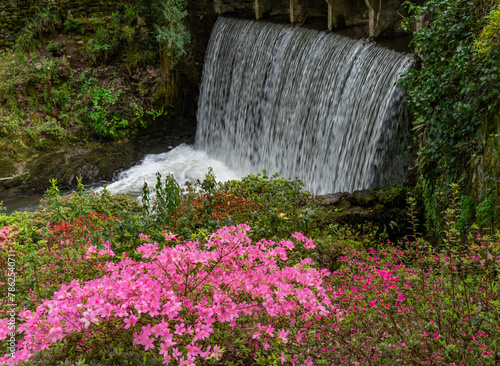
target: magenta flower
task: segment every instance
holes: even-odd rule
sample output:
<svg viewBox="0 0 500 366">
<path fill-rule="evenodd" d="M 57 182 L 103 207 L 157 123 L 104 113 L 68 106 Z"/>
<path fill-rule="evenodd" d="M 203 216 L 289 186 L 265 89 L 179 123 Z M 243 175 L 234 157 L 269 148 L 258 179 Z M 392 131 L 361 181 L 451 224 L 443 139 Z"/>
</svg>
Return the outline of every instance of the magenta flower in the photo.
<svg viewBox="0 0 500 366">
<path fill-rule="evenodd" d="M 287 343 L 288 341 L 288 337 L 287 339 L 288 334 L 289 333 L 283 330 L 279 330 L 277 336 L 284 342 L 282 343 Z"/>
<path fill-rule="evenodd" d="M 125 325 L 124 329 L 127 329 L 136 324 L 139 318 L 135 317 L 132 313 L 129 318 L 123 320 L 126 325 Z"/>
<path fill-rule="evenodd" d="M 55 327 L 50 329 L 48 334 L 50 338 L 51 342 L 55 342 L 64 338 L 63 331 L 64 330 L 60 327 Z"/>
</svg>

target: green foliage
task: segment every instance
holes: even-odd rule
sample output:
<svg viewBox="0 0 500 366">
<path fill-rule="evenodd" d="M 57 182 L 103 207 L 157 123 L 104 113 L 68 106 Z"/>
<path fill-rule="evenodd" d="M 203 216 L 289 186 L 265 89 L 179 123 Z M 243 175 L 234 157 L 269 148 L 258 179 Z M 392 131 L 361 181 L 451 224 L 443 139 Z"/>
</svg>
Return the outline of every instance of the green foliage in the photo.
<svg viewBox="0 0 500 366">
<path fill-rule="evenodd" d="M 87 19 L 83 18 L 73 18 L 65 22 L 65 29 L 69 32 L 73 32 L 90 36 L 86 42 L 84 47 L 85 51 L 85 59 L 92 65 L 96 65 L 100 63 L 106 64 L 119 52 L 125 50 L 128 58 L 130 54 L 146 52 L 147 57 L 133 65 L 135 67 L 143 66 L 148 62 L 152 62 L 155 57 L 151 57 L 151 50 L 149 45 L 150 31 L 143 16 L 139 10 L 130 4 L 125 4 L 120 11 L 113 12 L 110 17 L 93 16 Z M 139 49 L 137 45 L 141 45 L 144 49 Z"/>
<path fill-rule="evenodd" d="M 66 19 L 63 24 L 64 30 L 67 32 L 77 32 L 82 34 L 86 31 L 81 21 L 79 21 L 79 18 L 75 18 L 69 17 L 71 18 Z"/>
<path fill-rule="evenodd" d="M 266 237 L 270 238 L 292 229 L 306 233 L 310 233 L 312 228 L 311 224 L 316 216 L 316 212 L 319 207 L 316 197 L 305 191 L 303 182 L 297 179 L 290 179 L 280 178 L 277 173 L 269 177 L 264 169 L 262 174 L 251 174 L 238 181 L 229 181 L 221 187 L 229 196 L 238 197 L 250 198 L 255 201 L 258 205 L 265 213 L 264 215 L 255 214 L 253 224 L 256 238 Z"/>
<path fill-rule="evenodd" d="M 437 220 L 444 208 L 443 203 L 439 201 L 439 193 L 446 190 L 451 182 L 460 182 L 462 188 L 470 188 L 473 157 L 481 154 L 484 129 L 489 133 L 494 128 L 493 121 L 500 108 L 500 91 L 497 86 L 500 79 L 499 48 L 491 48 L 488 54 L 478 55 L 474 43 L 482 29 L 484 16 L 493 6 L 491 2 L 484 3 L 460 0 L 433 0 L 426 2 L 424 6 L 418 6 L 406 3 L 415 19 L 424 14 L 432 17 L 429 27 L 418 32 L 414 37 L 414 47 L 417 52 L 419 64 L 402 79 L 402 84 L 407 90 L 407 103 L 415 117 L 414 128 L 416 141 L 419 147 L 417 165 L 420 176 L 420 185 L 425 202 L 427 226 L 435 236 L 440 232 L 441 223 Z"/>
<path fill-rule="evenodd" d="M 187 16 L 187 0 L 157 0 L 157 5 L 160 10 L 160 18 L 156 26 L 156 38 L 168 54 L 171 61 L 171 67 L 173 68 L 181 56 L 185 55 L 185 47 L 189 42 L 190 36 L 183 23 L 183 19 Z"/>
<path fill-rule="evenodd" d="M 23 126 L 23 120 L 15 115 L 11 115 L 5 114 L 0 112 L 0 137 L 6 137 L 8 136 L 15 139 L 19 136 L 22 131 L 20 126 Z"/>
<path fill-rule="evenodd" d="M 49 41 L 48 45 L 47 46 L 47 51 L 51 53 L 53 56 L 57 56 L 59 53 L 59 45 L 57 42 L 53 41 Z"/>
<path fill-rule="evenodd" d="M 59 13 L 49 9 L 45 9 L 35 14 L 32 20 L 27 23 L 22 32 L 16 40 L 15 49 L 18 51 L 22 51 L 27 52 L 35 50 L 39 44 L 39 40 L 42 36 L 54 33 L 61 25 L 61 19 Z"/>
<path fill-rule="evenodd" d="M 92 61 L 93 64 L 96 64 L 98 60 L 103 59 L 104 61 L 108 59 L 108 56 L 112 47 L 112 40 L 110 34 L 106 31 L 104 27 L 100 26 L 100 27 L 96 29 L 93 39 L 88 42 L 86 46 L 86 59 Z"/>
<path fill-rule="evenodd" d="M 186 240 L 207 239 L 211 232 L 224 226 L 245 223 L 252 227 L 252 238 L 258 240 L 265 237 L 275 239 L 287 237 L 292 233 L 299 231 L 311 236 L 324 238 L 327 234 L 320 229 L 324 224 L 324 217 L 328 215 L 329 210 L 321 204 L 319 199 L 304 190 L 302 181 L 281 178 L 276 174 L 268 176 L 266 172 L 257 175 L 251 174 L 239 180 L 218 183 L 212 169 L 210 169 L 204 180 L 189 183 L 181 189 L 171 175 L 167 176 L 164 183 L 158 174 L 156 187 L 152 190 L 145 184 L 142 200 L 145 211 L 150 213 L 146 223 L 152 236 L 164 232 L 171 232 Z M 318 256 L 313 255 L 315 260 L 329 262 L 328 258 L 331 242 L 329 241 Z M 299 250 L 299 257 L 292 259 L 298 262 L 302 254 Z"/>
<path fill-rule="evenodd" d="M 26 129 L 26 131 L 31 138 L 35 141 L 37 146 L 42 146 L 44 142 L 44 135 L 50 136 L 58 140 L 63 140 L 67 136 L 67 132 L 56 119 L 47 116 L 44 118 L 36 118 L 33 124 Z"/>
<path fill-rule="evenodd" d="M 164 185 L 161 180 L 161 175 L 158 171 L 156 174 L 157 179 L 157 183 L 154 190 L 154 196 L 151 198 L 147 183 L 145 183 L 143 189 L 143 207 L 145 211 L 150 214 L 154 221 L 155 225 L 163 225 L 168 224 L 171 220 L 171 218 L 178 208 L 181 200 L 181 189 L 172 174 L 168 174 L 165 178 Z"/>
<path fill-rule="evenodd" d="M 186 48 L 190 39 L 190 35 L 183 22 L 187 15 L 187 0 L 137 0 L 137 8 L 133 9 L 125 10 L 125 14 L 129 13 L 133 14 L 133 10 L 139 9 L 139 13 L 143 15 L 147 23 L 154 25 L 154 31 L 150 33 L 153 37 L 151 40 L 158 42 L 169 57 L 171 62 L 172 69 L 181 57 L 186 54 Z"/>
<path fill-rule="evenodd" d="M 490 12 L 487 18 L 488 20 L 487 25 L 483 29 L 481 33 L 475 42 L 474 46 L 478 54 L 485 56 L 493 49 L 500 47 L 500 2 L 497 0 L 497 5 Z"/>
<path fill-rule="evenodd" d="M 483 201 L 480 202 L 476 209 L 477 214 L 481 227 L 484 227 L 489 224 L 493 222 L 494 208 L 494 201 L 493 194 L 489 194 L 489 195 L 485 197 Z"/>
<path fill-rule="evenodd" d="M 153 106 L 155 80 L 150 70 L 138 70 L 147 66 L 157 64 L 158 50 L 153 23 L 146 23 L 144 8 L 129 3 L 120 5 L 111 15 L 101 14 L 87 18 L 64 14 L 64 25 L 58 12 L 46 9 L 38 13 L 27 23 L 14 48 L 17 52 L 0 54 L 0 135 L 5 138 L 0 141 L 0 147 L 23 160 L 36 150 L 59 146 L 67 142 L 123 138 L 134 134 L 141 128 L 145 128 L 149 122 L 165 114 L 164 110 Z M 85 58 L 94 67 L 92 74 L 81 70 L 78 58 Z M 133 76 L 129 80 L 124 77 L 124 68 Z M 122 64 L 107 65 L 112 61 L 116 61 L 120 57 Z M 67 33 L 53 38 L 55 32 Z M 117 71 L 114 77 L 110 76 L 113 69 Z M 76 61 L 78 68 L 73 69 Z"/>
<path fill-rule="evenodd" d="M 87 93 L 87 97 L 91 100 L 92 105 L 91 108 L 84 107 L 84 111 L 87 112 L 90 120 L 90 125 L 94 131 L 103 136 L 117 138 L 122 137 L 126 133 L 125 131 L 129 124 L 127 120 L 120 117 L 119 112 L 113 111 L 113 107 L 119 99 L 122 90 L 116 90 L 113 88 L 107 88 L 103 87 L 93 78 L 87 78 L 85 73 L 81 76 L 80 80 L 83 84 L 82 87 L 82 91 Z M 84 95 L 80 93 L 80 98 L 84 97 Z"/>
<path fill-rule="evenodd" d="M 0 135 L 7 138 L 6 143 L 9 148 L 17 151 L 21 148 L 27 148 L 28 144 L 38 148 L 43 147 L 47 141 L 61 141 L 68 136 L 67 130 L 62 126 L 60 121 L 53 117 L 56 108 L 69 107 L 71 95 L 67 87 L 63 86 L 58 90 L 52 87 L 59 84 L 61 75 L 64 71 L 64 67 L 59 60 L 33 54 L 30 58 L 20 54 L 14 57 L 0 56 L 0 101 L 3 105 L 0 114 Z"/>
<path fill-rule="evenodd" d="M 19 36 L 16 40 L 16 42 L 14 48 L 16 51 L 27 52 L 31 52 L 35 51 L 38 47 L 40 43 L 36 36 L 34 32 L 28 28 L 26 28 L 21 36 Z"/>
<path fill-rule="evenodd" d="M 33 20 L 27 27 L 34 29 L 37 35 L 40 36 L 46 34 L 53 34 L 56 30 L 61 24 L 61 20 L 60 16 L 58 12 L 48 8 L 42 10 L 34 15 Z"/>
</svg>

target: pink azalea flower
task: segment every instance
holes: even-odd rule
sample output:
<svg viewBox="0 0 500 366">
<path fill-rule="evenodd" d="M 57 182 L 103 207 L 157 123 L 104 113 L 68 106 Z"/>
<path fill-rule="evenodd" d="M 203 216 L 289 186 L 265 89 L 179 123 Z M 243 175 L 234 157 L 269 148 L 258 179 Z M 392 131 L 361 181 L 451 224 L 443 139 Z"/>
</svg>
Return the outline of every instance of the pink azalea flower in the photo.
<svg viewBox="0 0 500 366">
<path fill-rule="evenodd" d="M 287 335 L 288 337 L 288 332 L 287 332 L 283 330 L 279 330 L 277 336 L 284 342 L 282 343 L 286 343 L 288 342 Z"/>
<path fill-rule="evenodd" d="M 307 239 L 302 233 L 296 232 L 291 236 L 293 237 L 300 241 L 305 241 Z"/>
</svg>

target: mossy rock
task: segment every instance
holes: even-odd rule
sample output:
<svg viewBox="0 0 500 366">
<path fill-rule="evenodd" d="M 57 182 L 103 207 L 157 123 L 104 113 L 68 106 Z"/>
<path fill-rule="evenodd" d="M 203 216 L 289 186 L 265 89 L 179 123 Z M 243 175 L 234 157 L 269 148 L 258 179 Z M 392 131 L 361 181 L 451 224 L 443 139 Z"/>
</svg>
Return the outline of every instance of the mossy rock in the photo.
<svg viewBox="0 0 500 366">
<path fill-rule="evenodd" d="M 356 191 L 352 194 L 346 193 L 339 193 L 322 196 L 324 205 L 330 208 L 330 217 L 333 222 L 339 222 L 353 227 L 370 223 L 379 228 L 379 232 L 385 232 L 392 241 L 397 241 L 407 233 L 408 210 L 406 199 L 408 192 L 408 188 L 402 185 L 392 185 L 384 187 L 367 190 Z"/>
<path fill-rule="evenodd" d="M 353 193 L 349 200 L 350 201 L 352 205 L 356 206 L 367 207 L 373 206 L 375 203 L 377 198 L 376 196 L 372 191 L 368 190 L 358 190 L 354 192 Z"/>
<path fill-rule="evenodd" d="M 347 192 L 341 192 L 337 193 L 324 195 L 322 197 L 324 206 L 325 205 L 332 205 L 337 209 L 342 209 L 347 208 L 352 206 L 350 200 L 351 194 Z"/>
<path fill-rule="evenodd" d="M 130 167 L 142 158 L 142 154 L 133 149 L 129 143 L 114 142 L 106 144 L 90 144 L 84 147 L 69 147 L 63 148 L 58 151 L 41 152 L 31 157 L 26 163 L 25 169 L 28 174 L 19 182 L 9 182 L 8 186 L 4 185 L 5 189 L 17 188 L 22 190 L 24 194 L 43 193 L 49 188 L 51 179 L 57 179 L 59 188 L 64 190 L 76 187 L 78 178 L 82 178 L 82 184 L 89 184 L 104 180 L 112 180 L 115 172 Z"/>
<path fill-rule="evenodd" d="M 63 152 L 47 152 L 35 155 L 30 158 L 27 163 L 26 166 L 30 173 L 30 178 L 28 182 L 26 182 L 24 189 L 29 192 L 43 192 L 50 187 L 49 179 L 60 179 L 61 175 L 64 170 L 65 157 Z"/>
<path fill-rule="evenodd" d="M 108 181 L 112 180 L 116 171 L 122 170 L 131 167 L 143 156 L 126 144 L 114 143 L 111 150 L 108 145 L 101 145 L 94 150 L 86 154 L 73 156 L 68 160 L 69 164 L 79 168 L 67 170 L 62 180 L 69 187 L 76 187 L 77 183 L 77 177 L 82 178 L 82 184 L 88 184 L 104 180 Z"/>
<path fill-rule="evenodd" d="M 0 178 L 10 177 L 16 174 L 16 169 L 13 163 L 9 158 L 5 157 L 0 157 Z"/>
<path fill-rule="evenodd" d="M 373 191 L 377 199 L 377 201 L 387 207 L 403 207 L 407 206 L 407 200 L 409 192 L 409 187 L 405 186 L 402 184 L 397 184 L 393 185 L 390 185 L 375 189 Z"/>
</svg>

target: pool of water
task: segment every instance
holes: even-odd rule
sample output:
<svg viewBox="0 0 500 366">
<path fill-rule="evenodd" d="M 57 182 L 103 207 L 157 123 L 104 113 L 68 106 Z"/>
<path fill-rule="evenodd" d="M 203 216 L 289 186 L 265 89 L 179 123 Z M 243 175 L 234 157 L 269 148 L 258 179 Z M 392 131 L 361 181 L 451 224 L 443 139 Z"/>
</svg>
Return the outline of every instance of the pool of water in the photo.
<svg viewBox="0 0 500 366">
<path fill-rule="evenodd" d="M 213 168 L 217 181 L 224 181 L 238 179 L 250 172 L 239 172 L 229 169 L 225 164 L 218 160 L 209 157 L 205 152 L 194 149 L 191 145 L 182 144 L 165 153 L 153 154 L 146 155 L 144 159 L 136 165 L 118 174 L 116 180 L 111 182 L 104 182 L 87 187 L 88 190 L 101 191 L 105 183 L 108 191 L 113 194 L 122 193 L 137 198 L 141 196 L 144 183 L 147 183 L 152 192 L 157 182 L 156 173 L 159 172 L 164 179 L 167 174 L 172 174 L 178 183 L 182 185 L 187 181 L 203 180 L 208 171 L 209 167 Z M 35 211 L 39 206 L 39 202 L 44 196 L 40 194 L 31 196 L 21 197 L 20 196 L 4 199 L 3 206 L 7 209 L 5 213 L 10 214 L 16 211 Z M 72 191 L 68 191 L 61 194 L 68 194 Z"/>
<path fill-rule="evenodd" d="M 42 193 L 37 195 L 10 197 L 6 199 L 3 199 L 3 205 L 6 209 L 6 213 L 10 215 L 11 214 L 16 211 L 35 211 L 39 206 L 39 202 L 43 197 Z"/>
</svg>

